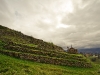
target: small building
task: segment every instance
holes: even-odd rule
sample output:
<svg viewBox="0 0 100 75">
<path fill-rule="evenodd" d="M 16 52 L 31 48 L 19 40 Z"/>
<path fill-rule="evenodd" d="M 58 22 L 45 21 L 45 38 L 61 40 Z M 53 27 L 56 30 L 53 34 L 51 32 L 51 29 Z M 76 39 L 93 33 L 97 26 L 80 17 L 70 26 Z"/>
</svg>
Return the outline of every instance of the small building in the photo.
<svg viewBox="0 0 100 75">
<path fill-rule="evenodd" d="M 68 48 L 67 52 L 71 54 L 77 54 L 78 52 L 78 50 L 72 47 L 72 46 L 71 44 L 71 48 L 67 47 Z"/>
</svg>

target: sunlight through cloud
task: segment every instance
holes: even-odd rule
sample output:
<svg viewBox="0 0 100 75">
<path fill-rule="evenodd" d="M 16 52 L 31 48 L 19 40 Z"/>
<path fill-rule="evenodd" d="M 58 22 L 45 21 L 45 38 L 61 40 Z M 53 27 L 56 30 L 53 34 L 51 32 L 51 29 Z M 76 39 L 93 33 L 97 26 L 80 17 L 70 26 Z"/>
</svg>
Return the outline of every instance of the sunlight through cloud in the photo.
<svg viewBox="0 0 100 75">
<path fill-rule="evenodd" d="M 69 28 L 70 26 L 71 25 L 60 24 L 55 27 L 57 28 Z"/>
</svg>

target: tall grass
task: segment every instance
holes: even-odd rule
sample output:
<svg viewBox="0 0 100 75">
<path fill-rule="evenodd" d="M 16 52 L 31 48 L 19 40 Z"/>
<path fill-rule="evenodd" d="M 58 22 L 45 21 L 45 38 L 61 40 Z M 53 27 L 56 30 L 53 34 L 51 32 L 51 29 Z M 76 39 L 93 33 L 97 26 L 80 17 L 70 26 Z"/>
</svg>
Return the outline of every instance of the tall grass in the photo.
<svg viewBox="0 0 100 75">
<path fill-rule="evenodd" d="M 99 69 L 100 69 L 100 65 L 98 64 L 94 64 L 93 68 L 80 68 L 74 67 L 60 66 L 48 64 L 37 63 L 24 60 L 17 59 L 15 58 L 0 54 L 0 75 L 100 75 L 100 73 L 98 73 Z"/>
</svg>

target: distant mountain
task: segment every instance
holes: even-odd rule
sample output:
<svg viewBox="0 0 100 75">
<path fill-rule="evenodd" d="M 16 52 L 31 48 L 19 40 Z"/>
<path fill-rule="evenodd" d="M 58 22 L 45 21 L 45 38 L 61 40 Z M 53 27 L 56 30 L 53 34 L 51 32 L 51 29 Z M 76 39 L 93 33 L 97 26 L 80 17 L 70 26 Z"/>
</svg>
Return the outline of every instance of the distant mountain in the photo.
<svg viewBox="0 0 100 75">
<path fill-rule="evenodd" d="M 79 49 L 78 52 L 81 53 L 79 52 L 86 53 L 100 53 L 100 48 L 89 48 L 85 49 Z"/>
</svg>

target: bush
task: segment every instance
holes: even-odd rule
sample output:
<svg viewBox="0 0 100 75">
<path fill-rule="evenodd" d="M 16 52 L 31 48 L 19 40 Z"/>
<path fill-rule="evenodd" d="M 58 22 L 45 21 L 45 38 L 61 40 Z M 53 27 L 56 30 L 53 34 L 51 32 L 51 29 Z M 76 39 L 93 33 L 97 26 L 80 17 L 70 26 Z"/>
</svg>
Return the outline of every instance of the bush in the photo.
<svg viewBox="0 0 100 75">
<path fill-rule="evenodd" d="M 94 57 L 92 58 L 91 59 L 92 62 L 96 62 L 96 58 Z"/>
</svg>

